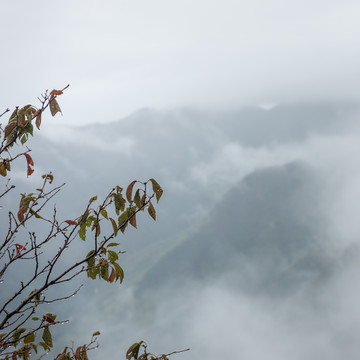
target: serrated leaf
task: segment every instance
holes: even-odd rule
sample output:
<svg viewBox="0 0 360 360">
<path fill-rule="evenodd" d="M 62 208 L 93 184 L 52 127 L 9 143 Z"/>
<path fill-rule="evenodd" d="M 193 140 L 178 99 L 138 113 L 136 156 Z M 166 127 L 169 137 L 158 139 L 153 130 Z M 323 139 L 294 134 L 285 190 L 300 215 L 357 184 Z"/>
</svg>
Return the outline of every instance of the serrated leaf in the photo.
<svg viewBox="0 0 360 360">
<path fill-rule="evenodd" d="M 163 193 L 163 191 L 159 184 L 157 183 L 155 179 L 152 178 L 148 180 L 151 181 L 153 189 L 154 192 L 158 203 L 158 201 L 159 201 Z"/>
<path fill-rule="evenodd" d="M 132 200 L 132 191 L 134 186 L 137 181 L 135 180 L 131 182 L 128 186 L 126 192 L 126 197 L 129 202 L 133 201 Z"/>
<path fill-rule="evenodd" d="M 152 203 L 150 201 L 149 203 L 148 212 L 151 217 L 156 221 L 156 212 L 154 207 Z"/>
<path fill-rule="evenodd" d="M 47 325 L 44 329 L 42 336 L 43 341 L 44 339 L 45 344 L 49 346 L 49 347 L 53 347 L 52 337 L 48 326 Z"/>
</svg>

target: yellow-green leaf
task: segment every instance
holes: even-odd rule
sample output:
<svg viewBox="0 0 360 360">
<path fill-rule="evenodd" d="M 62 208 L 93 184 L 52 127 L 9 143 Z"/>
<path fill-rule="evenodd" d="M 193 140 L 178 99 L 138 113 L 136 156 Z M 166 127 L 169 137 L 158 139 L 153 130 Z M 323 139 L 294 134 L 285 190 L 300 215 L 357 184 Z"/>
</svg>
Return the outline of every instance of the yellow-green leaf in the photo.
<svg viewBox="0 0 360 360">
<path fill-rule="evenodd" d="M 115 236 L 117 236 L 118 230 L 117 224 L 116 223 L 114 219 L 112 218 L 110 218 L 110 220 L 112 224 L 114 235 Z"/>
<path fill-rule="evenodd" d="M 43 341 L 44 339 L 45 344 L 49 346 L 49 347 L 53 347 L 52 337 L 48 326 L 47 325 L 44 329 L 42 336 Z"/>
<path fill-rule="evenodd" d="M 160 199 L 163 193 L 163 191 L 159 184 L 157 183 L 155 179 L 152 178 L 148 181 L 151 181 L 153 188 L 153 190 L 155 194 L 157 201 L 157 203 Z"/>
<path fill-rule="evenodd" d="M 101 215 L 108 220 L 108 215 L 106 209 L 101 209 Z"/>
<path fill-rule="evenodd" d="M 32 332 L 33 333 L 29 333 L 25 336 L 24 340 L 24 344 L 26 344 L 31 343 L 35 341 L 35 334 Z"/>
<path fill-rule="evenodd" d="M 149 215 L 156 221 L 156 212 L 154 207 L 152 203 L 150 201 L 149 205 L 148 210 Z"/>
</svg>

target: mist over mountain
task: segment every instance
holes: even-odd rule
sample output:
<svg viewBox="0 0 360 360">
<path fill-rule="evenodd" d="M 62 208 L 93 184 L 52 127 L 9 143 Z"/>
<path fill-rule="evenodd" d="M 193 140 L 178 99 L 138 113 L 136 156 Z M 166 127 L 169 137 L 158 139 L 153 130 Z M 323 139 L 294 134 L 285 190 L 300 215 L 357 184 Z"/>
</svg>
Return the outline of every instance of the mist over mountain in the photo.
<svg viewBox="0 0 360 360">
<path fill-rule="evenodd" d="M 56 133 L 48 133 L 29 143 L 37 172 L 28 183 L 14 172 L 20 188 L 29 189 L 35 186 L 41 174 L 53 170 L 56 183 L 68 182 L 56 201 L 59 215 L 68 219 L 78 217 L 92 195 L 104 197 L 115 184 L 126 186 L 132 179 L 145 180 L 154 177 L 164 189 L 164 195 L 157 208 L 158 218 L 156 224 L 145 216 L 138 219 L 139 230 L 131 230 L 120 238 L 122 248 L 127 251 L 120 259 L 125 271 L 125 281 L 120 289 L 93 281 L 81 290 L 87 301 L 83 301 L 80 295 L 69 301 L 76 317 L 72 330 L 87 339 L 84 329 L 100 330 L 104 334 L 98 358 L 111 358 L 111 353 L 124 353 L 127 344 L 143 338 L 160 351 L 191 347 L 191 352 L 178 356 L 184 360 L 196 358 L 293 359 L 357 359 L 360 354 L 357 337 L 360 329 L 358 278 L 360 269 L 359 243 L 360 229 L 358 217 L 360 190 L 360 167 L 357 160 L 360 149 L 359 103 L 306 103 L 277 106 L 269 110 L 254 108 L 216 112 L 189 108 L 170 111 L 142 110 L 118 122 L 77 128 L 59 128 Z M 19 199 L 14 197 L 7 200 L 15 209 Z M 107 335 L 119 337 L 116 344 L 107 339 Z M 1 214 L 0 226 L 6 226 L 7 218 Z M 96 322 L 92 323 L 87 313 L 95 314 Z M 83 244 L 79 242 L 75 251 L 82 251 Z"/>
<path fill-rule="evenodd" d="M 239 183 L 226 193 L 223 200 L 214 208 L 206 222 L 185 241 L 163 257 L 159 263 L 148 272 L 139 287 L 151 291 L 169 286 L 182 285 L 188 280 L 210 281 L 227 273 L 236 274 L 236 280 L 232 281 L 232 285 L 244 292 L 269 293 L 273 296 L 281 295 L 301 286 L 307 281 L 316 282 L 321 281 L 334 266 L 333 261 L 325 255 L 326 240 L 321 232 L 321 218 L 318 213 L 319 193 L 321 189 L 316 172 L 308 166 L 300 162 L 294 162 L 280 166 L 275 166 L 255 171 L 247 176 Z"/>
</svg>

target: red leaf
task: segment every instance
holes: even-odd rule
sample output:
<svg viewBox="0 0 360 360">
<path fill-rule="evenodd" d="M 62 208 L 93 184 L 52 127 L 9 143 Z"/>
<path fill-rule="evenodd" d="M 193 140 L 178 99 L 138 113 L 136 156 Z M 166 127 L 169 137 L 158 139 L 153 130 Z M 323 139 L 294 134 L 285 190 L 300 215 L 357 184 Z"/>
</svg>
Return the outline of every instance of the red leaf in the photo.
<svg viewBox="0 0 360 360">
<path fill-rule="evenodd" d="M 38 113 L 36 115 L 36 119 L 35 123 L 37 128 L 40 130 L 41 120 L 41 116 L 42 114 L 40 110 L 38 110 Z"/>
<path fill-rule="evenodd" d="M 24 153 L 25 156 L 28 164 L 34 166 L 34 164 L 33 160 L 29 154 L 28 153 Z"/>
<path fill-rule="evenodd" d="M 46 321 L 51 324 L 55 324 L 55 321 L 49 317 L 45 315 L 43 317 L 44 322 L 45 321 Z"/>
<path fill-rule="evenodd" d="M 27 166 L 27 176 L 30 176 L 34 171 L 35 170 L 30 167 L 35 165 L 34 164 L 33 160 L 29 154 L 28 153 L 24 153 L 25 158 L 26 156 Z"/>
<path fill-rule="evenodd" d="M 135 180 L 131 182 L 127 188 L 126 193 L 127 200 L 130 202 L 132 201 L 132 191 L 134 186 L 137 181 Z"/>
<path fill-rule="evenodd" d="M 70 225 L 74 225 L 75 226 L 79 224 L 75 221 L 71 220 L 66 220 L 65 222 Z"/>
<path fill-rule="evenodd" d="M 26 210 L 23 206 L 21 206 L 18 211 L 17 216 L 20 222 L 22 222 L 24 219 L 24 214 Z"/>
<path fill-rule="evenodd" d="M 54 95 L 54 96 L 58 95 L 62 95 L 63 93 L 63 91 L 59 90 L 55 90 L 55 89 L 51 91 L 50 94 L 50 95 Z"/>
<path fill-rule="evenodd" d="M 21 255 L 21 251 L 24 250 L 25 252 L 26 248 L 25 247 L 21 245 L 16 243 L 15 245 L 16 249 L 17 256 L 20 256 Z"/>
</svg>

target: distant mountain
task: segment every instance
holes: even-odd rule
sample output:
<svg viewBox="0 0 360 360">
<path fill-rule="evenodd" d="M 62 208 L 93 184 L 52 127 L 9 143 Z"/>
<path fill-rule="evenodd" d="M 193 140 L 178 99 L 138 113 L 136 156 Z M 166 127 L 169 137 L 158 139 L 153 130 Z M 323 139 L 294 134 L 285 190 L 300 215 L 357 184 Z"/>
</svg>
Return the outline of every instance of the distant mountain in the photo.
<svg viewBox="0 0 360 360">
<path fill-rule="evenodd" d="M 282 166 L 270 167 L 255 171 L 247 176 L 225 195 L 224 199 L 213 210 L 208 220 L 199 230 L 161 259 L 147 274 L 139 286 L 141 290 L 148 289 L 156 292 L 156 288 L 165 288 L 170 285 L 183 284 L 194 279 L 209 281 L 229 274 L 233 286 L 239 287 L 247 292 L 267 292 L 280 295 L 309 281 L 315 282 L 323 279 L 333 266 L 333 262 L 325 256 L 326 239 L 322 238 L 317 205 L 321 188 L 315 171 L 302 162 L 294 162 Z"/>
<path fill-rule="evenodd" d="M 355 204 L 346 214 L 340 214 L 333 201 L 344 183 L 340 169 L 347 171 L 353 167 L 353 162 L 342 167 L 341 162 L 352 157 L 356 160 L 358 125 L 360 105 L 347 103 L 286 104 L 267 110 L 255 107 L 230 111 L 209 112 L 191 109 L 160 111 L 145 109 L 117 122 L 62 129 L 47 137 L 37 135 L 29 143 L 35 163 L 35 174 L 27 180 L 18 174 L 25 169 L 25 162 L 13 174 L 18 186 L 5 201 L 4 208 L 12 206 L 15 212 L 19 202 L 19 193 L 38 187 L 39 175 L 53 170 L 56 184 L 68 183 L 56 199 L 57 212 L 64 220 L 78 217 L 92 195 L 103 197 L 116 183 L 124 187 L 133 179 L 145 180 L 151 177 L 156 178 L 165 190 L 157 209 L 157 223 L 145 215 L 138 218 L 138 230 L 131 229 L 118 239 L 125 253 L 119 257 L 125 272 L 125 280 L 120 289 L 98 281 L 87 283 L 80 295 L 68 301 L 73 312 L 72 331 L 85 336 L 90 325 L 106 334 L 102 343 L 106 343 L 107 334 L 118 334 L 119 341 L 109 343 L 113 350 L 111 354 L 117 353 L 120 342 L 126 344 L 160 333 L 159 339 L 169 346 L 166 336 L 175 340 L 174 348 L 178 348 L 179 330 L 183 325 L 184 345 L 196 349 L 198 340 L 191 331 L 200 328 L 199 343 L 203 342 L 211 328 L 221 332 L 225 328 L 236 337 L 239 329 L 231 327 L 231 322 L 242 325 L 245 336 L 247 324 L 266 319 L 276 305 L 287 319 L 287 305 L 296 312 L 311 303 L 321 307 L 325 299 L 330 304 L 320 316 L 326 320 L 336 306 L 338 293 L 349 293 L 358 275 L 358 246 L 348 247 L 348 239 L 337 249 L 329 245 L 327 227 L 335 215 L 343 219 L 356 213 Z M 72 254 L 81 254 L 83 242 L 75 242 L 66 261 L 72 261 Z M 256 317 L 258 306 L 251 307 L 258 300 L 266 302 L 264 317 Z M 7 213 L 0 211 L 0 228 L 5 228 L 8 220 Z M 351 312 L 356 313 L 357 299 L 349 295 Z M 334 291 L 330 282 L 340 277 L 341 286 Z M 342 200 L 346 206 L 349 198 L 356 204 L 351 190 Z M 96 317 L 96 328 L 89 324 L 89 312 Z M 338 230 L 337 235 L 340 244 L 346 235 Z M 357 174 L 349 171 L 350 187 Z M 61 308 L 52 310 L 60 315 L 66 310 Z M 288 303 L 299 294 L 300 302 Z M 333 213 L 325 214 L 324 208 L 328 205 Z M 341 277 L 354 280 L 345 284 Z M 290 332 L 298 344 L 297 333 Z M 215 331 L 214 342 L 221 339 Z M 227 310 L 228 299 L 234 299 Z M 207 340 L 205 348 L 213 348 Z M 271 325 L 265 333 L 274 331 Z M 274 313 L 275 320 L 283 318 Z M 256 338 L 255 347 L 261 342 Z M 210 308 L 214 316 L 208 316 Z M 213 301 L 208 308 L 208 299 Z M 356 329 L 348 332 L 356 334 Z"/>
<path fill-rule="evenodd" d="M 154 254 L 141 273 L 146 272 L 165 252 L 169 251 L 186 237 L 189 229 L 199 227 L 213 207 L 220 202 L 225 193 L 235 186 L 234 196 L 240 191 L 235 184 L 254 171 L 253 177 L 262 178 L 256 171 L 269 166 L 283 164 L 297 159 L 295 155 L 287 151 L 287 146 L 297 144 L 299 148 L 310 138 L 316 136 L 338 136 L 348 132 L 353 127 L 360 112 L 360 105 L 351 103 L 315 103 L 277 106 L 269 110 L 254 107 L 230 111 L 209 112 L 191 109 L 181 109 L 169 111 L 142 110 L 120 121 L 107 124 L 96 124 L 82 127 L 61 129 L 47 139 L 37 134 L 29 143 L 35 163 L 35 172 L 29 184 L 27 180 L 17 186 L 20 192 L 28 191 L 37 186 L 36 176 L 53 170 L 56 183 L 67 182 L 66 186 L 56 200 L 58 214 L 67 218 L 79 216 L 88 200 L 93 195 L 105 196 L 107 191 L 117 184 L 125 187 L 133 178 L 142 180 L 155 177 L 164 188 L 164 195 L 158 207 L 158 220 L 155 225 L 150 218 L 138 219 L 139 231 L 129 231 L 121 245 L 131 254 L 124 256 L 125 263 L 135 252 L 139 262 L 147 258 L 147 252 Z M 232 236 L 223 225 L 229 215 L 218 214 L 218 238 Z M 129 278 L 138 278 L 139 265 L 129 260 Z M 16 208 L 19 200 L 17 193 L 13 192 L 15 198 L 6 200 Z M 0 218 L 0 225 L 6 226 L 7 216 Z M 251 211 L 253 221 L 260 215 Z M 266 202 L 275 199 L 265 198 L 263 206 L 268 206 Z M 245 215 L 250 208 L 243 208 L 239 205 Z M 275 181 L 280 183 L 281 176 Z M 200 230 L 206 232 L 206 226 Z M 281 152 L 286 155 L 276 155 Z M 299 170 L 299 176 L 304 174 Z"/>
</svg>

